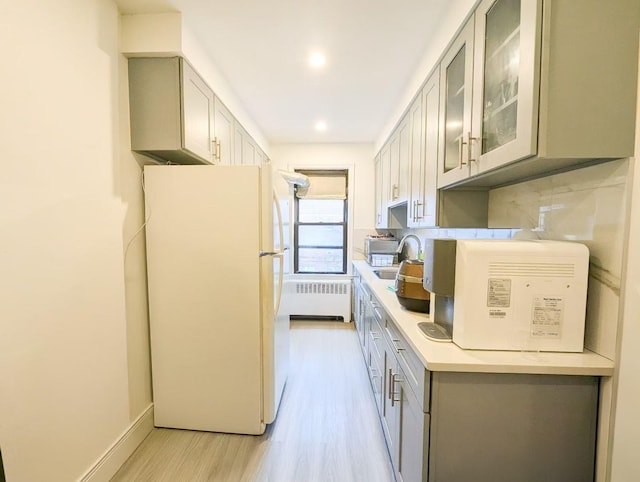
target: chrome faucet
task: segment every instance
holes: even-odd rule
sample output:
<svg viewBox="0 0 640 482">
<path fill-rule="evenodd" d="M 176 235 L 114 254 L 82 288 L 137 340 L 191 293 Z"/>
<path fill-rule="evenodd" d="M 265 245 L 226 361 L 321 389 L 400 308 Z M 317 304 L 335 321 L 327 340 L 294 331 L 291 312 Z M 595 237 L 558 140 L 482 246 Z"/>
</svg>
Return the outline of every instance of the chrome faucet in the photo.
<svg viewBox="0 0 640 482">
<path fill-rule="evenodd" d="M 396 251 L 396 253 L 400 254 L 402 252 L 405 242 L 408 238 L 413 238 L 416 240 L 418 249 L 416 256 L 414 259 L 419 259 L 422 251 L 421 242 L 417 235 L 411 234 L 406 234 L 401 240 Z"/>
</svg>

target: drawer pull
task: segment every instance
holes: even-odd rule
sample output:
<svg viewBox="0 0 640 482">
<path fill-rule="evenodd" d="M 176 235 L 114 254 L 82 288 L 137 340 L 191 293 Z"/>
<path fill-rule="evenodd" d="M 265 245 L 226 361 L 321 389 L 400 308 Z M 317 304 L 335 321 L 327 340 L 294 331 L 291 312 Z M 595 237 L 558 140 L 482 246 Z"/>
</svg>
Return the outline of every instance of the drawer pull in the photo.
<svg viewBox="0 0 640 482">
<path fill-rule="evenodd" d="M 395 349 L 396 353 L 398 353 L 401 351 L 405 351 L 405 348 L 398 346 L 398 343 L 400 343 L 400 340 L 396 339 L 392 339 L 393 348 Z"/>
<path fill-rule="evenodd" d="M 393 374 L 392 377 L 391 388 L 390 393 L 391 407 L 395 407 L 394 406 L 396 402 L 401 402 L 402 400 L 402 396 L 398 399 L 395 398 L 396 393 L 395 388 L 395 384 L 400 382 L 400 383 L 404 381 L 403 379 L 398 377 L 398 374 Z"/>
</svg>

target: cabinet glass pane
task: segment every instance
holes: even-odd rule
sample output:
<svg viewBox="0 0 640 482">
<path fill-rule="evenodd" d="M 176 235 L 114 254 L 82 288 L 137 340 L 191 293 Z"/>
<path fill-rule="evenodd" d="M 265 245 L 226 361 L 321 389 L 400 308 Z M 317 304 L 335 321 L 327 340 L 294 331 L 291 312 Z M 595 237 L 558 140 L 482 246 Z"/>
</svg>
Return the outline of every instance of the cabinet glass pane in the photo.
<svg viewBox="0 0 640 482">
<path fill-rule="evenodd" d="M 459 166 L 459 144 L 463 131 L 465 64 L 465 46 L 463 46 L 451 62 L 446 69 L 446 93 L 445 116 L 445 138 L 444 169 L 445 173 Z"/>
<path fill-rule="evenodd" d="M 497 0 L 486 15 L 484 82 L 482 144 L 482 155 L 511 141 L 516 138 L 517 122 L 518 87 L 520 50 L 520 0 Z"/>
</svg>

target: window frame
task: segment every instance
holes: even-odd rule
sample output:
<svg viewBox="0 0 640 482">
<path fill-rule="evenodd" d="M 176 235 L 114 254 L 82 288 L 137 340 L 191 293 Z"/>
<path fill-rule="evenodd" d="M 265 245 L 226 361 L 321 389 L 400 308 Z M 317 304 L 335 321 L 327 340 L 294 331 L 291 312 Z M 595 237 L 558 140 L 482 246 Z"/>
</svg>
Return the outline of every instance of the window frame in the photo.
<svg viewBox="0 0 640 482">
<path fill-rule="evenodd" d="M 295 274 L 306 275 L 341 275 L 348 274 L 348 232 L 349 220 L 348 216 L 349 198 L 349 169 L 295 169 L 295 172 L 315 177 L 326 176 L 345 177 L 345 198 L 340 200 L 343 202 L 343 218 L 342 222 L 300 222 L 299 217 L 300 211 L 299 202 L 305 198 L 294 197 L 293 238 L 293 268 Z M 299 254 L 300 248 L 317 249 L 342 249 L 342 271 L 299 271 Z M 335 246 L 299 245 L 299 226 L 342 226 L 343 230 L 342 246 Z"/>
</svg>

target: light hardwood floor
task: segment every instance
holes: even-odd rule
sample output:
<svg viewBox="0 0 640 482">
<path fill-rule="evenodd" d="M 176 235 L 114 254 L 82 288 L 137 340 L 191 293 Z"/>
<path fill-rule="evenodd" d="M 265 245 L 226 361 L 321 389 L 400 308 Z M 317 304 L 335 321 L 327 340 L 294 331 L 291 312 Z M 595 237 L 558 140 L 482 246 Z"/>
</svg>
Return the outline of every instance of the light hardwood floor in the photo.
<svg viewBox="0 0 640 482">
<path fill-rule="evenodd" d="M 356 333 L 352 323 L 299 321 L 291 323 L 291 367 L 286 387 L 276 420 L 261 437 L 155 428 L 114 477 L 113 482 L 129 481 L 170 482 L 184 481 L 259 482 L 392 482 L 394 478 Z"/>
</svg>

